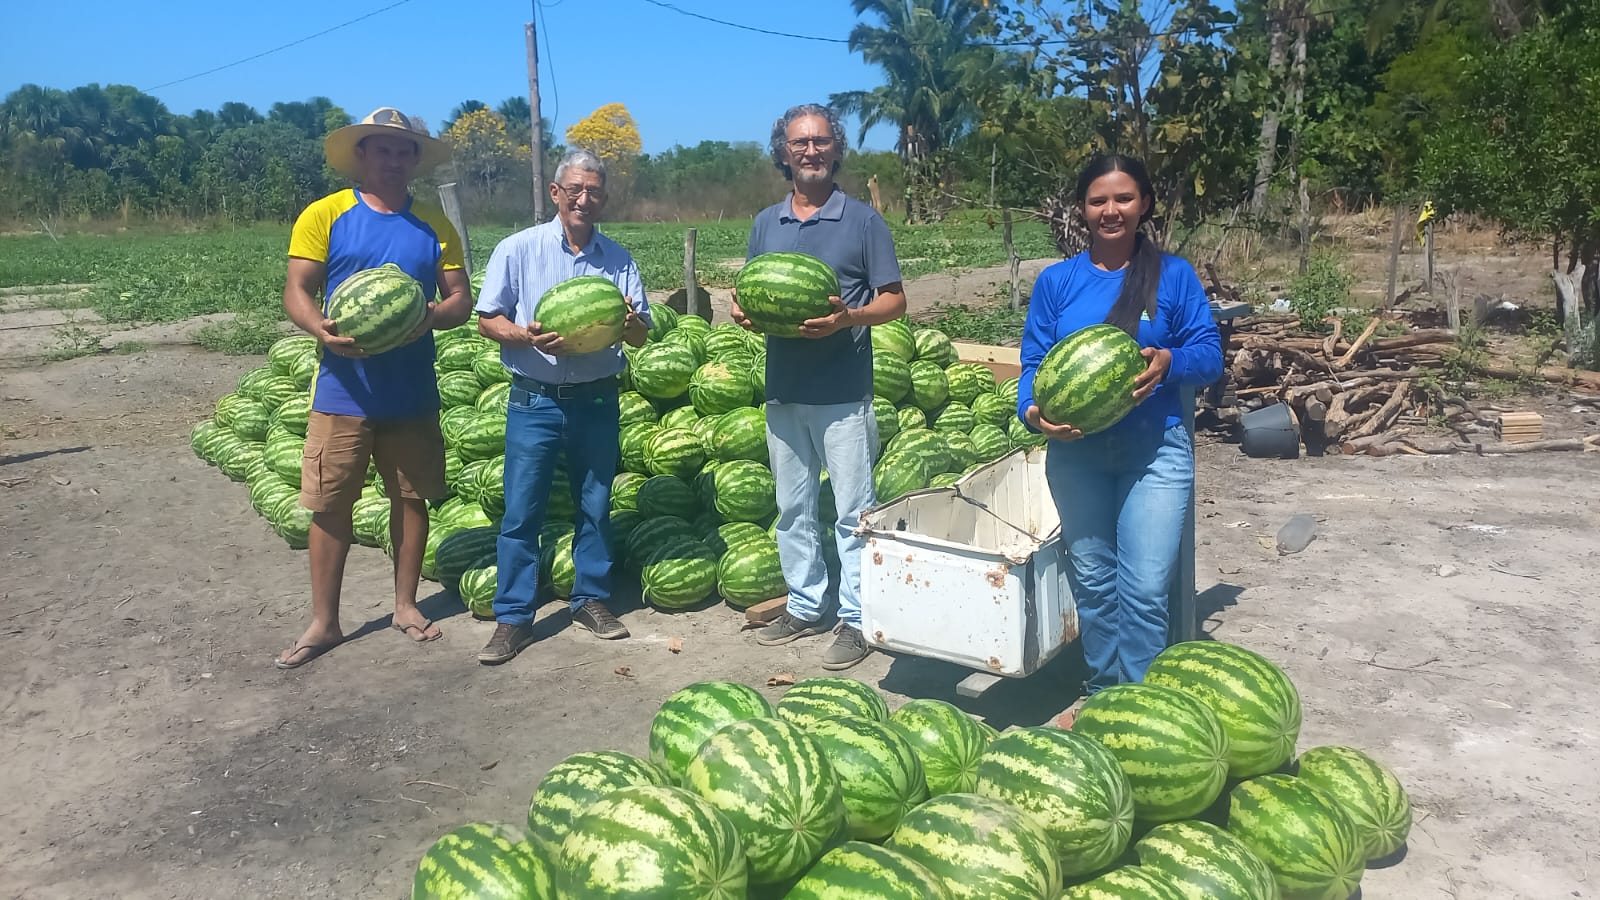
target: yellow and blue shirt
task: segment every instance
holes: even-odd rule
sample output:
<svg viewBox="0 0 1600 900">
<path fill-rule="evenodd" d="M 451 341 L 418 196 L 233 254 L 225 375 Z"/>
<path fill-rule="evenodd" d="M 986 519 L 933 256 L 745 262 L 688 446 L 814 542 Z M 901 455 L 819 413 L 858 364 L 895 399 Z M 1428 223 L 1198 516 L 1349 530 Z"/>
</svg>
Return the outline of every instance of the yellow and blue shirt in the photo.
<svg viewBox="0 0 1600 900">
<path fill-rule="evenodd" d="M 383 214 L 366 204 L 357 190 L 347 189 L 324 197 L 310 204 L 294 222 L 288 255 L 325 263 L 327 279 L 323 293 L 324 315 L 328 298 L 341 282 L 356 272 L 393 262 L 422 284 L 427 300 L 432 303 L 438 295 L 437 272 L 464 268 L 460 238 L 441 210 L 410 198 L 402 211 Z M 352 359 L 323 351 L 312 389 L 313 411 L 376 419 L 400 419 L 438 413 L 440 403 L 434 366 L 435 346 L 431 332 L 409 344 L 365 359 Z"/>
</svg>

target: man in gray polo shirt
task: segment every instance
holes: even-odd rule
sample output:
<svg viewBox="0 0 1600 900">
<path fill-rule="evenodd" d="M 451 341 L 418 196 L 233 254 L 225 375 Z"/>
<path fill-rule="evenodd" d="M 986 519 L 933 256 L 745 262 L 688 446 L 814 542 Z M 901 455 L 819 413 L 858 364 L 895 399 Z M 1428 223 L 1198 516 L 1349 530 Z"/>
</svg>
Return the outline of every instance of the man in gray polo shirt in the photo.
<svg viewBox="0 0 1600 900">
<path fill-rule="evenodd" d="M 833 314 L 803 323 L 801 338 L 767 337 L 766 399 L 769 453 L 778 493 L 777 539 L 789 596 L 786 612 L 757 635 L 758 644 L 775 645 L 822 633 L 826 629 L 824 603 L 829 579 L 818 535 L 818 498 L 821 470 L 827 471 L 839 515 L 832 527 L 842 568 L 835 643 L 822 656 L 824 669 L 848 669 L 870 652 L 860 629 L 860 554 L 863 540 L 854 534 L 861 513 L 874 503 L 872 466 L 878 438 L 874 414 L 870 326 L 897 319 L 906 311 L 902 280 L 889 227 L 874 209 L 842 193 L 833 180 L 843 158 L 846 136 L 837 115 L 822 105 L 806 104 L 790 108 L 774 125 L 769 148 L 774 163 L 793 184 L 793 192 L 755 217 L 746 259 L 770 251 L 797 251 L 821 258 L 837 271 L 842 296 L 833 298 Z M 735 300 L 732 310 L 735 322 L 751 328 Z"/>
<path fill-rule="evenodd" d="M 502 360 L 513 376 L 507 416 L 504 485 L 506 510 L 497 547 L 496 631 L 477 658 L 486 665 L 508 662 L 533 640 L 532 625 L 539 570 L 539 538 L 557 458 L 564 450 L 569 483 L 579 514 L 572 550 L 576 576 L 569 607 L 574 621 L 605 640 L 626 637 L 629 631 L 606 608 L 611 586 L 610 490 L 618 460 L 618 376 L 625 361 L 619 344 L 581 355 L 566 352 L 559 334 L 540 327 L 538 303 L 547 289 L 576 276 L 595 275 L 614 281 L 632 307 L 625 322 L 624 341 L 642 347 L 648 335 L 649 309 L 638 267 L 628 252 L 595 228 L 605 199 L 605 166 L 593 153 L 580 150 L 568 154 L 559 164 L 549 191 L 558 217 L 505 238 L 494 249 L 477 303 L 480 333 L 502 345 Z"/>
</svg>

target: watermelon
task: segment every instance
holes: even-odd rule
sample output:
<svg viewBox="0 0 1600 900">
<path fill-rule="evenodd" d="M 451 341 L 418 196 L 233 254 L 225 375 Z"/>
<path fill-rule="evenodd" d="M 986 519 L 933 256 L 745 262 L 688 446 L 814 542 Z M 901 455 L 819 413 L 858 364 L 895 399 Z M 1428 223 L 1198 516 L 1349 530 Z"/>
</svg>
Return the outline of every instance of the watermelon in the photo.
<svg viewBox="0 0 1600 900">
<path fill-rule="evenodd" d="M 679 315 L 676 310 L 664 303 L 652 301 L 649 304 L 651 325 L 648 333 L 649 341 L 660 341 L 669 332 L 675 328 L 679 320 Z"/>
<path fill-rule="evenodd" d="M 1185 895 L 1175 881 L 1163 871 L 1138 866 L 1127 866 L 1106 873 L 1092 880 L 1068 887 L 1062 895 L 1062 900 L 1186 900 Z"/>
<path fill-rule="evenodd" d="M 680 428 L 662 428 L 650 437 L 644 447 L 645 463 L 651 475 L 672 475 L 686 479 L 692 478 L 705 462 L 705 452 L 702 444 L 691 430 Z"/>
<path fill-rule="evenodd" d="M 229 428 L 243 441 L 264 441 L 270 422 L 271 410 L 260 401 L 244 398 L 234 404 L 230 412 L 229 421 Z"/>
<path fill-rule="evenodd" d="M 673 408 L 663 413 L 656 422 L 662 429 L 686 429 L 693 430 L 695 423 L 700 421 L 700 417 L 693 405 L 687 405 Z"/>
<path fill-rule="evenodd" d="M 731 322 L 725 322 L 714 326 L 704 339 L 708 359 L 735 362 L 742 368 L 747 369 L 755 354 L 756 340 L 741 327 Z"/>
<path fill-rule="evenodd" d="M 439 542 L 434 555 L 435 572 L 440 583 L 450 592 L 459 592 L 461 577 L 477 561 L 496 552 L 498 535 L 498 530 L 492 527 L 471 527 L 457 530 Z"/>
<path fill-rule="evenodd" d="M 718 558 L 702 541 L 690 536 L 673 540 L 646 552 L 641 570 L 641 587 L 645 599 L 658 609 L 669 610 L 686 609 L 705 601 L 716 588 L 718 573 Z"/>
<path fill-rule="evenodd" d="M 469 371 L 465 372 L 444 372 L 438 379 L 438 386 L 442 407 L 447 408 L 474 405 L 481 391 L 477 377 Z"/>
<path fill-rule="evenodd" d="M 1332 797 L 1309 783 L 1291 776 L 1268 774 L 1241 782 L 1230 792 L 1227 830 L 1255 852 L 1271 871 L 1285 900 L 1343 900 L 1357 891 L 1363 874 L 1365 844 L 1352 817 Z"/>
<path fill-rule="evenodd" d="M 836 841 L 846 825 L 846 808 L 838 777 L 820 745 L 800 729 L 773 717 L 749 718 L 723 726 L 707 738 L 686 766 L 683 783 L 727 816 L 744 840 L 752 884 L 774 884 L 801 874 Z"/>
<path fill-rule="evenodd" d="M 667 774 L 654 764 L 622 752 L 602 750 L 575 753 L 551 768 L 540 781 L 531 797 L 528 814 L 528 831 L 530 840 L 554 852 L 559 847 L 571 829 L 574 820 L 597 801 L 610 792 L 631 786 L 666 785 L 670 783 Z"/>
<path fill-rule="evenodd" d="M 776 512 L 776 481 L 772 473 L 760 463 L 747 460 L 734 460 L 720 465 L 715 472 L 715 509 L 727 521 L 761 522 Z"/>
<path fill-rule="evenodd" d="M 1087 435 L 1102 431 L 1118 422 L 1137 405 L 1133 397 L 1133 380 L 1148 367 L 1136 341 L 1120 328 L 1106 324 L 1096 324 L 1077 331 L 1055 344 L 1039 364 L 1035 373 L 1034 398 L 1043 419 L 1054 424 L 1069 424 Z"/>
<path fill-rule="evenodd" d="M 471 614 L 477 618 L 490 620 L 494 619 L 493 604 L 497 594 L 497 567 L 492 559 L 484 559 L 462 574 L 459 584 L 459 593 L 464 604 Z M 480 565 L 486 562 L 490 564 Z"/>
<path fill-rule="evenodd" d="M 652 400 L 663 401 L 675 399 L 685 393 L 699 364 L 693 351 L 687 346 L 680 343 L 664 341 L 645 346 L 637 352 L 630 367 L 634 390 Z"/>
<path fill-rule="evenodd" d="M 986 462 L 995 460 L 1012 450 L 1008 436 L 1002 429 L 990 424 L 981 423 L 975 425 L 969 434 L 980 461 Z"/>
<path fill-rule="evenodd" d="M 770 335 L 794 338 L 800 335 L 799 326 L 805 321 L 830 315 L 834 311 L 830 298 L 840 294 L 839 279 L 831 266 L 816 257 L 796 252 L 768 252 L 749 259 L 740 270 L 734 281 L 738 304 L 756 331 Z"/>
<path fill-rule="evenodd" d="M 705 364 L 696 369 L 690 381 L 689 394 L 693 407 L 702 416 L 719 415 L 743 407 L 748 407 L 752 398 L 752 386 L 748 369 L 713 361 Z"/>
<path fill-rule="evenodd" d="M 901 854 L 883 847 L 859 841 L 848 841 L 824 854 L 785 895 L 785 900 L 950 900 L 942 882 L 924 867 Z"/>
<path fill-rule="evenodd" d="M 943 701 L 917 698 L 906 703 L 890 715 L 889 722 L 912 744 L 922 765 L 930 795 L 971 792 L 976 784 L 977 764 L 994 735 L 993 731 L 953 705 Z"/>
<path fill-rule="evenodd" d="M 295 357 L 292 364 L 293 368 L 287 375 L 301 390 L 308 389 L 315 377 L 320 367 L 320 351 Z"/>
<path fill-rule="evenodd" d="M 1402 784 L 1392 771 L 1361 751 L 1344 746 L 1320 746 L 1307 751 L 1299 757 L 1297 774 L 1300 780 L 1321 789 L 1337 803 L 1353 820 L 1364 847 L 1364 858 L 1369 861 L 1392 855 L 1405 844 L 1412 822 L 1411 804 Z"/>
<path fill-rule="evenodd" d="M 1111 864 L 1125 850 L 1133 826 L 1134 808 L 1131 788 L 1115 757 L 1095 740 L 1073 732 L 1047 727 L 1030 727 L 1007 732 L 992 740 L 979 758 L 976 769 L 975 793 L 1010 805 L 1034 817 L 1050 839 L 1066 877 L 1075 878 L 1093 873 Z"/>
<path fill-rule="evenodd" d="M 966 434 L 970 433 L 976 426 L 977 422 L 969 407 L 959 402 L 952 400 L 938 414 L 932 426 L 933 430 Z"/>
<path fill-rule="evenodd" d="M 913 331 L 908 320 L 904 317 L 871 327 L 871 338 L 873 351 L 889 353 L 908 365 L 916 357 L 916 346 Z"/>
<path fill-rule="evenodd" d="M 494 344 L 482 338 L 462 339 L 447 343 L 441 341 L 442 334 L 436 336 L 437 345 L 435 364 L 438 371 L 445 374 L 458 373 L 476 375 L 473 362 Z"/>
<path fill-rule="evenodd" d="M 300 550 L 309 549 L 309 534 L 313 513 L 299 504 L 297 495 L 291 495 L 290 502 L 279 507 L 272 523 L 276 531 L 291 549 Z"/>
<path fill-rule="evenodd" d="M 649 554 L 677 538 L 695 538 L 699 532 L 684 518 L 673 516 L 658 516 L 654 518 L 642 520 L 630 533 L 628 539 L 630 554 L 641 566 Z"/>
<path fill-rule="evenodd" d="M 972 793 L 953 793 L 935 797 L 908 813 L 884 846 L 918 862 L 943 881 L 952 898 L 1026 900 L 1053 900 L 1059 895 L 1063 878 L 1057 856 L 1046 833 L 1033 819 L 1013 807 Z"/>
<path fill-rule="evenodd" d="M 910 402 L 919 409 L 930 412 L 939 408 L 949 399 L 949 386 L 944 370 L 932 362 L 924 361 L 917 361 L 909 363 L 910 387 Z"/>
<path fill-rule="evenodd" d="M 636 507 L 645 519 L 666 515 L 691 520 L 698 512 L 698 505 L 693 488 L 684 480 L 672 475 L 658 475 L 643 480 L 637 489 Z"/>
<path fill-rule="evenodd" d="M 982 458 L 974 441 L 966 433 L 938 431 L 937 434 L 941 435 L 948 452 L 949 460 L 949 465 L 946 471 L 963 471 L 968 467 L 980 461 Z"/>
<path fill-rule="evenodd" d="M 898 403 L 911 392 L 912 382 L 911 370 L 908 363 L 896 355 L 885 351 L 875 351 L 873 355 L 873 386 L 875 395 L 883 398 L 892 403 Z"/>
<path fill-rule="evenodd" d="M 941 473 L 933 477 L 929 482 L 928 487 L 933 489 L 953 487 L 962 477 L 961 473 L 955 473 Z"/>
<path fill-rule="evenodd" d="M 659 415 L 653 404 L 647 398 L 635 391 L 624 391 L 619 394 L 619 426 L 624 427 L 641 422 L 658 422 Z"/>
<path fill-rule="evenodd" d="M 327 298 L 324 315 L 333 321 L 337 335 L 354 339 L 355 346 L 368 355 L 377 355 L 402 345 L 423 322 L 427 314 L 427 302 L 422 285 L 392 262 L 357 272 L 342 280 Z"/>
<path fill-rule="evenodd" d="M 842 717 L 852 717 L 882 722 L 888 719 L 887 705 L 881 695 L 870 686 L 851 678 L 822 676 L 804 679 L 792 686 L 778 702 L 774 710 L 778 717 L 806 729 L 823 720 Z"/>
<path fill-rule="evenodd" d="M 929 423 L 926 412 L 914 406 L 906 406 L 897 410 L 896 416 L 897 422 L 897 431 L 902 432 L 929 428 Z"/>
<path fill-rule="evenodd" d="M 612 551 L 615 562 L 618 566 L 626 564 L 629 551 L 627 539 L 632 530 L 642 519 L 637 510 L 613 509 L 609 516 L 612 538 Z"/>
<path fill-rule="evenodd" d="M 571 533 L 563 533 L 541 557 L 549 560 L 550 585 L 554 596 L 564 599 L 571 597 L 575 585 L 576 571 L 572 548 L 575 535 Z"/>
<path fill-rule="evenodd" d="M 646 475 L 650 474 L 645 455 L 645 448 L 648 442 L 660 429 L 657 425 L 650 423 L 636 423 L 621 428 L 619 432 L 619 459 L 623 468 L 627 471 Z"/>
<path fill-rule="evenodd" d="M 482 349 L 472 365 L 472 371 L 477 377 L 481 386 L 485 388 L 496 383 L 510 383 L 512 378 L 510 370 L 506 368 L 502 361 L 501 351 L 497 344 Z"/>
<path fill-rule="evenodd" d="M 1209 823 L 1198 821 L 1185 821 L 1162 824 L 1151 830 L 1134 845 L 1140 867 L 1159 870 L 1170 877 L 1186 900 L 1277 900 L 1279 893 L 1271 871 L 1252 850 L 1237 838 Z"/>
<path fill-rule="evenodd" d="M 977 395 L 969 404 L 976 423 L 997 427 L 1003 431 L 1016 416 L 1015 404 L 1009 403 L 997 393 L 990 393 Z"/>
<path fill-rule="evenodd" d="M 1116 757 L 1132 788 L 1136 815 L 1143 822 L 1158 823 L 1191 817 L 1210 805 L 1219 796 L 1227 775 L 1227 736 L 1215 714 L 1201 702 L 1176 689 L 1145 684 L 1117 684 L 1092 694 L 1079 711 L 1071 730 L 1100 741 Z"/>
<path fill-rule="evenodd" d="M 996 392 L 997 386 L 993 371 L 985 365 L 974 362 L 958 362 L 950 365 L 945 369 L 950 386 L 951 401 L 971 404 L 978 396 Z"/>
<path fill-rule="evenodd" d="M 820 747 L 838 776 L 846 809 L 847 832 L 853 839 L 878 841 L 888 837 L 908 812 L 928 799 L 926 783 L 916 751 L 902 735 L 882 720 L 847 715 L 811 721 L 800 726 Z M 779 718 L 785 718 L 781 700 L 778 707 Z"/>
<path fill-rule="evenodd" d="M 535 847 L 518 831 L 503 825 L 479 822 L 461 826 L 440 837 L 422 856 L 414 876 L 411 900 L 461 900 L 467 898 L 502 900 L 557 900 L 552 867 L 541 850 Z"/>
<path fill-rule="evenodd" d="M 745 845 L 732 823 L 708 802 L 690 792 L 672 786 L 636 785 L 607 793 L 575 819 L 556 856 L 557 867 L 564 872 L 563 896 L 574 898 L 611 898 L 615 900 L 741 900 L 747 896 L 749 879 L 745 858 Z"/>
<path fill-rule="evenodd" d="M 559 334 L 566 354 L 585 354 L 605 349 L 621 341 L 628 308 L 621 291 L 610 279 L 596 275 L 585 275 L 567 279 L 546 290 L 534 308 L 533 315 L 542 331 Z"/>
<path fill-rule="evenodd" d="M 880 504 L 888 502 L 912 491 L 920 490 L 927 487 L 931 476 L 928 460 L 911 453 L 896 453 L 886 452 L 875 467 L 873 475 L 875 500 Z"/>
<path fill-rule="evenodd" d="M 482 459 L 491 459 L 505 452 L 505 417 L 496 414 L 478 412 L 459 430 L 456 448 L 464 463 Z"/>
<path fill-rule="evenodd" d="M 676 329 L 662 340 L 661 344 L 676 344 L 689 350 L 695 367 L 699 367 L 708 361 L 708 354 L 706 348 L 706 334 L 697 330 L 687 329 Z"/>
<path fill-rule="evenodd" d="M 296 361 L 300 358 L 309 356 L 314 357 L 320 348 L 317 339 L 309 335 L 294 335 L 279 339 L 270 346 L 267 353 L 268 365 L 273 373 L 284 376 L 289 376 L 296 370 Z"/>
<path fill-rule="evenodd" d="M 388 533 L 391 504 L 387 497 L 364 497 L 356 501 L 353 511 L 353 535 L 357 543 L 370 547 L 380 547 L 384 537 Z"/>
<path fill-rule="evenodd" d="M 898 413 L 893 404 L 881 396 L 874 396 L 873 401 L 873 411 L 880 447 L 884 445 L 898 433 L 900 429 Z"/>
<path fill-rule="evenodd" d="M 712 327 L 706 319 L 694 314 L 686 314 L 679 316 L 673 330 L 698 335 L 702 341 L 711 333 Z"/>
<path fill-rule="evenodd" d="M 212 419 L 206 419 L 196 424 L 191 431 L 190 443 L 191 449 L 199 459 L 211 465 L 215 465 L 211 449 L 211 444 L 219 434 L 230 434 L 229 430 L 217 423 Z M 269 440 L 269 450 L 271 445 Z"/>
<path fill-rule="evenodd" d="M 254 396 L 269 412 L 274 411 L 285 402 L 294 398 L 307 396 L 304 390 L 296 385 L 292 380 L 286 377 L 273 375 L 261 380 L 256 387 Z"/>
<path fill-rule="evenodd" d="M 1284 671 L 1256 652 L 1227 643 L 1209 640 L 1177 643 L 1159 653 L 1143 677 L 1142 682 L 1181 690 L 1208 706 L 1219 718 L 1228 736 L 1228 777 L 1241 780 L 1278 769 L 1292 756 L 1301 726 L 1301 703 L 1297 690 Z"/>
<path fill-rule="evenodd" d="M 698 682 L 679 690 L 665 700 L 652 720 L 648 743 L 651 761 L 664 768 L 676 782 L 681 783 L 687 766 L 707 737 L 727 724 L 748 719 L 773 716 L 772 704 L 752 688 L 734 682 Z"/>
<path fill-rule="evenodd" d="M 957 360 L 957 354 L 949 336 L 937 329 L 925 328 L 914 330 L 915 360 L 925 360 L 946 368 Z"/>
<path fill-rule="evenodd" d="M 1044 447 L 1048 440 L 1042 433 L 1031 431 L 1020 419 L 1012 419 L 1007 424 L 1007 434 L 1011 441 L 1013 448 L 1024 447 Z"/>
<path fill-rule="evenodd" d="M 769 459 L 766 429 L 766 414 L 763 408 L 749 406 L 727 412 L 714 422 L 709 444 L 713 457 L 724 462 L 743 459 L 765 464 Z"/>
<path fill-rule="evenodd" d="M 763 528 L 755 523 L 735 522 L 730 522 L 718 526 L 717 531 L 718 536 L 729 550 L 742 546 L 748 543 L 771 539 Z"/>
<path fill-rule="evenodd" d="M 787 585 L 782 569 L 777 544 L 751 523 L 729 523 L 757 528 L 758 536 L 728 547 L 721 555 L 718 567 L 718 592 L 731 605 L 737 608 L 744 608 L 769 599 L 787 595 Z M 720 539 L 722 534 L 719 527 L 718 534 Z"/>
</svg>

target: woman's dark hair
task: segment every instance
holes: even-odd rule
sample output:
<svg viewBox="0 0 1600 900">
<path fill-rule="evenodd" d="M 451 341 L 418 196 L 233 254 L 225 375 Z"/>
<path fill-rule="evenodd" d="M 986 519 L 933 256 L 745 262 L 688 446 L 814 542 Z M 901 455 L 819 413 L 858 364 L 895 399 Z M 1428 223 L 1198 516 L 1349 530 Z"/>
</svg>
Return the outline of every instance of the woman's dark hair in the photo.
<svg viewBox="0 0 1600 900">
<path fill-rule="evenodd" d="M 1140 217 L 1134 252 L 1118 298 L 1107 317 L 1106 323 L 1116 326 L 1136 338 L 1141 314 L 1146 314 L 1153 323 L 1157 313 L 1157 293 L 1162 265 L 1162 253 L 1149 236 L 1142 232 L 1142 226 L 1152 218 L 1154 207 L 1154 189 L 1146 166 L 1138 159 L 1122 155 L 1106 155 L 1093 158 L 1080 174 L 1076 189 L 1076 200 L 1081 208 L 1086 201 L 1088 189 L 1095 180 L 1111 172 L 1123 172 L 1134 180 L 1142 196 L 1151 200 L 1151 204 Z"/>
</svg>

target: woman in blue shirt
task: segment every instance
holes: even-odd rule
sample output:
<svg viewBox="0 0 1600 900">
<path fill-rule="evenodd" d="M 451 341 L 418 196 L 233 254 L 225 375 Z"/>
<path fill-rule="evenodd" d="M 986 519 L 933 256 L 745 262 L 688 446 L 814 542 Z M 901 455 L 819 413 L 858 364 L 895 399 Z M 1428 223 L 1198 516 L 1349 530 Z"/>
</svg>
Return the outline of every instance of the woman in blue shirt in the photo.
<svg viewBox="0 0 1600 900">
<path fill-rule="evenodd" d="M 1077 606 L 1082 645 L 1089 670 L 1086 695 L 1117 683 L 1141 681 L 1154 656 L 1165 646 L 1168 626 L 1167 599 L 1194 481 L 1193 440 L 1183 421 L 1179 386 L 1205 386 L 1221 376 L 1221 343 L 1203 288 L 1189 262 L 1161 252 L 1139 227 L 1153 216 L 1154 191 L 1145 166 L 1135 158 L 1108 156 L 1094 159 L 1078 178 L 1076 195 L 1091 236 L 1088 250 L 1044 270 L 1034 284 L 1022 345 L 1018 414 L 1030 428 L 1049 437 L 1046 462 L 1047 480 L 1060 514 L 1069 581 Z M 1043 421 L 1032 396 L 1036 368 L 1053 345 L 1082 328 L 1107 322 L 1128 331 L 1139 343 L 1149 366 L 1127 387 L 1140 402 L 1124 419 L 1105 431 L 1085 436 L 1069 423 Z"/>
</svg>

